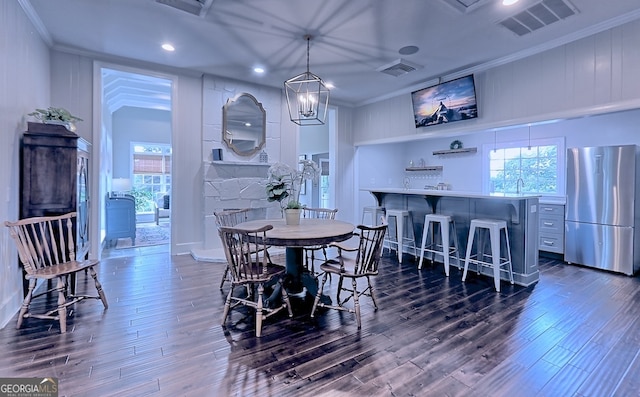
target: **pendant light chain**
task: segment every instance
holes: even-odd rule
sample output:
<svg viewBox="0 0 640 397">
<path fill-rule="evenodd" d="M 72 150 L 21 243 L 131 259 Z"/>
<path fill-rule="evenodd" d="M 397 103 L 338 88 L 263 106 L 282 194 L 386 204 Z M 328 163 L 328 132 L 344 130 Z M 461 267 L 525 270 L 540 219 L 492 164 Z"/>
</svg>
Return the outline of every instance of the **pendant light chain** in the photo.
<svg viewBox="0 0 640 397">
<path fill-rule="evenodd" d="M 306 35 L 305 37 L 307 41 L 307 73 L 311 72 L 310 71 L 310 41 L 311 37 L 310 35 Z"/>
</svg>

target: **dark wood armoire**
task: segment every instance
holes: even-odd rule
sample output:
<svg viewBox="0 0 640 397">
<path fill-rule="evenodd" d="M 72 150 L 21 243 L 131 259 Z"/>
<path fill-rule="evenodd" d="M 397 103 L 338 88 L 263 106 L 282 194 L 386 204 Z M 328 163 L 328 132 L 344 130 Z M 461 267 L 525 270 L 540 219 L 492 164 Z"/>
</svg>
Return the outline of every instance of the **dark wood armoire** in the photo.
<svg viewBox="0 0 640 397">
<path fill-rule="evenodd" d="M 89 178 L 90 144 L 61 125 L 28 122 L 28 129 L 22 137 L 20 218 L 58 215 L 77 211 L 76 232 L 77 258 L 85 258 L 89 253 Z"/>
</svg>

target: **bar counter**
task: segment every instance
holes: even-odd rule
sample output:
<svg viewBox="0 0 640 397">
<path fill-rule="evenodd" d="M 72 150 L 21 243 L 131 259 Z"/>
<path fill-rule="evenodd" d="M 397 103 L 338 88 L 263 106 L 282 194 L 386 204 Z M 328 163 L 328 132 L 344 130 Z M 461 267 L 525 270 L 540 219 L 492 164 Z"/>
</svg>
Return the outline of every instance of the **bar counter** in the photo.
<svg viewBox="0 0 640 397">
<path fill-rule="evenodd" d="M 370 192 L 377 201 L 378 205 L 390 209 L 401 209 L 411 211 L 417 248 L 420 248 L 425 215 L 431 213 L 450 215 L 455 222 L 462 266 L 464 265 L 464 257 L 466 250 L 469 228 L 471 219 L 482 218 L 498 219 L 507 221 L 515 283 L 524 286 L 532 285 L 539 280 L 538 261 L 538 196 L 522 195 L 490 195 L 479 193 L 458 191 L 414 189 L 380 188 L 365 188 L 360 190 Z M 491 282 L 492 270 L 484 267 L 483 272 Z M 470 271 L 476 271 L 475 266 L 470 264 Z M 501 279 L 509 281 L 504 273 Z"/>
</svg>

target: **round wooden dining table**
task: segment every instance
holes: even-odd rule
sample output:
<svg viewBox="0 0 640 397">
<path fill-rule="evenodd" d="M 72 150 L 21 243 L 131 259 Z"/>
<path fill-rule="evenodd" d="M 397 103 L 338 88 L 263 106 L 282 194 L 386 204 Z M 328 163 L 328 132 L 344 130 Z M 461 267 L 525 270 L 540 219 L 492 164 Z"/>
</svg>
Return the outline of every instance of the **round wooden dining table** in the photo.
<svg viewBox="0 0 640 397">
<path fill-rule="evenodd" d="M 266 245 L 285 247 L 286 272 L 291 281 L 291 287 L 286 289 L 291 291 L 293 295 L 302 290 L 302 286 L 306 287 L 308 293 L 315 297 L 317 290 L 316 279 L 304 273 L 303 247 L 321 245 L 348 240 L 353 237 L 354 225 L 345 221 L 326 219 L 302 218 L 299 225 L 287 225 L 284 219 L 274 219 L 254 220 L 240 223 L 235 226 L 236 229 L 245 230 L 253 230 L 270 224 L 274 228 L 266 232 Z"/>
</svg>

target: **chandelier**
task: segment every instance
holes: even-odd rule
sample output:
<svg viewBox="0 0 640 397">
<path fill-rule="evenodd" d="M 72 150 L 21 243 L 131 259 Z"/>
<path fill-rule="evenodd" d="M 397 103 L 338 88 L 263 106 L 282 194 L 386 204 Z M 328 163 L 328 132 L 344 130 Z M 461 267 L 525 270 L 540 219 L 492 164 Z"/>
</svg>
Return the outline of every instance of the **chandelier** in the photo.
<svg viewBox="0 0 640 397">
<path fill-rule="evenodd" d="M 327 112 L 329 96 L 329 90 L 321 78 L 309 71 L 309 61 L 310 35 L 303 36 L 307 42 L 307 71 L 289 79 L 284 82 L 287 104 L 291 121 L 301 126 L 314 125 L 321 125 L 325 124 Z"/>
</svg>

